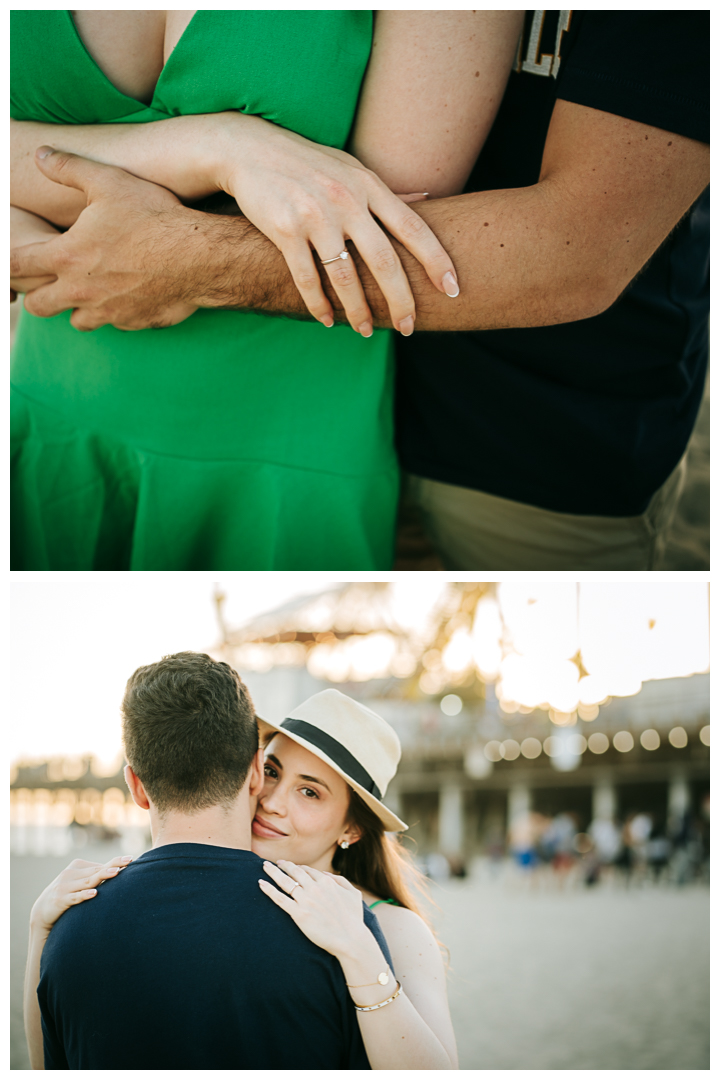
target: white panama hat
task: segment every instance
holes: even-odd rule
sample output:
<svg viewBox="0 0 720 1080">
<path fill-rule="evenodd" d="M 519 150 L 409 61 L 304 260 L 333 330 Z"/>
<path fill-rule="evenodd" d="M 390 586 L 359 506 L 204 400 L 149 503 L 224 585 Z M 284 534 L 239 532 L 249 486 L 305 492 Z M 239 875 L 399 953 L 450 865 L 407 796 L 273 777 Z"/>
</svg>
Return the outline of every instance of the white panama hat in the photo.
<svg viewBox="0 0 720 1080">
<path fill-rule="evenodd" d="M 276 726 L 258 718 L 262 737 L 271 730 L 282 733 L 317 756 L 336 771 L 381 820 L 386 830 L 394 832 L 409 828 L 381 802 L 388 785 L 395 774 L 401 754 L 400 740 L 392 727 L 375 712 L 335 689 L 328 689 L 314 695 L 292 711 L 291 715 Z"/>
</svg>

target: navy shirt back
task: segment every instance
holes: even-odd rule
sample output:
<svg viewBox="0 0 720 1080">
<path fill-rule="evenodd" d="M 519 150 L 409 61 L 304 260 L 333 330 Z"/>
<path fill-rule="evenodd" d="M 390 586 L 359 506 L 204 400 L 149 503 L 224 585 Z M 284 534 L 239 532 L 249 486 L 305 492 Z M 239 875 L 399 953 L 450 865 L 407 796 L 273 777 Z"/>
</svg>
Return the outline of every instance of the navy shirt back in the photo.
<svg viewBox="0 0 720 1080">
<path fill-rule="evenodd" d="M 99 889 L 95 898 L 65 912 L 53 929 L 44 948 L 38 992 L 43 1024 L 46 1069 L 370 1069 L 360 1036 L 355 1013 L 338 960 L 308 940 L 285 913 L 263 894 L 257 883 L 264 875 L 261 859 L 250 851 L 196 844 L 172 844 L 147 852 Z M 366 908 L 365 919 L 389 961 L 389 953 L 375 916 Z"/>
</svg>

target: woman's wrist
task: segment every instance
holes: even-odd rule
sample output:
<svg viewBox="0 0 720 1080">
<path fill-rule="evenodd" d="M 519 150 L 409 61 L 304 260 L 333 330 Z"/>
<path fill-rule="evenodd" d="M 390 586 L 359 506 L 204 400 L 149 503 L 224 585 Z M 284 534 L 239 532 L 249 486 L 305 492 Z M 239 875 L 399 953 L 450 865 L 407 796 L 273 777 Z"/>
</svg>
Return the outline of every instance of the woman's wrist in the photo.
<svg viewBox="0 0 720 1080">
<path fill-rule="evenodd" d="M 45 939 L 49 935 L 51 928 L 46 922 L 41 913 L 34 908 L 31 911 L 29 927 L 30 931 L 30 935 L 32 939 L 41 940 Z"/>
<path fill-rule="evenodd" d="M 345 940 L 342 953 L 335 953 L 341 965 L 346 983 L 352 990 L 353 996 L 363 988 L 382 990 L 393 986 L 394 978 L 382 950 L 369 929 L 363 924 L 360 932 L 352 938 Z M 387 981 L 382 981 L 377 978 L 384 972 L 388 977 Z"/>
<path fill-rule="evenodd" d="M 193 168 L 200 180 L 202 186 L 217 191 L 224 191 L 232 196 L 232 178 L 235 173 L 253 159 L 249 144 L 254 137 L 256 124 L 266 123 L 258 118 L 237 112 L 224 112 L 202 117 L 203 123 L 202 135 L 195 143 L 193 156 L 194 164 Z"/>
</svg>

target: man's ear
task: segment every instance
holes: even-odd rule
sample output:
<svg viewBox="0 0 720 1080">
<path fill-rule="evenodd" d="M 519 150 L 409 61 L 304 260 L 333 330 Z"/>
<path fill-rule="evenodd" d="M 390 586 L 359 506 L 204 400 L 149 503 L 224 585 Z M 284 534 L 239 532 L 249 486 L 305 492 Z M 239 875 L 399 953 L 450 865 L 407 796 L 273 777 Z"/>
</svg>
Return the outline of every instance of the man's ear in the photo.
<svg viewBox="0 0 720 1080">
<path fill-rule="evenodd" d="M 124 769 L 124 777 L 134 802 L 143 809 L 150 810 L 150 804 L 143 785 L 141 781 L 134 772 L 130 765 L 126 765 Z"/>
<path fill-rule="evenodd" d="M 254 756 L 250 767 L 249 776 L 249 796 L 252 798 L 258 798 L 261 793 L 264 783 L 264 750 L 261 746 Z"/>
</svg>

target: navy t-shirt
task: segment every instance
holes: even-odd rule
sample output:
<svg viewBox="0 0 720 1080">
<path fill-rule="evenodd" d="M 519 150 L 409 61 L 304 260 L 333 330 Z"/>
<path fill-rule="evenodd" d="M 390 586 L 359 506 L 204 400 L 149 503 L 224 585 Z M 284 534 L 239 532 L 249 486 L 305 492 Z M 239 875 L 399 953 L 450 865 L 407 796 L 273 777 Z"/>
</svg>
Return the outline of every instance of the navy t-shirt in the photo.
<svg viewBox="0 0 720 1080">
<path fill-rule="evenodd" d="M 561 512 L 615 516 L 639 515 L 680 459 L 689 439 L 703 394 L 708 352 L 709 188 L 613 306 L 598 317 L 562 325 L 465 333 L 417 333 L 407 339 L 396 336 L 398 360 L 397 437 L 401 463 L 411 473 Z M 530 186 L 538 181 L 548 124 L 558 98 L 709 143 L 709 11 L 536 11 L 527 13 L 520 49 L 498 116 L 465 190 L 474 191 Z"/>
<path fill-rule="evenodd" d="M 201 1070 L 242 1069 L 370 1069 L 339 961 L 307 939 L 288 916 L 260 891 L 258 878 L 265 878 L 260 857 L 248 851 L 196 844 L 172 844 L 145 853 L 112 880 L 103 884 L 93 899 L 65 912 L 52 930 L 43 951 L 38 995 L 42 1017 L 46 1069 Z M 389 951 L 374 914 L 365 908 L 365 920 L 390 963 Z"/>
</svg>

